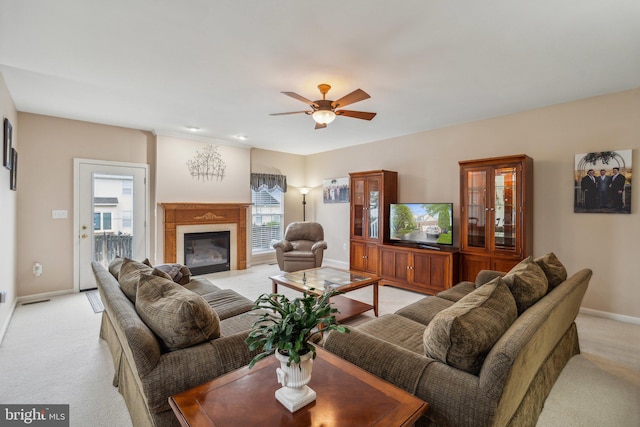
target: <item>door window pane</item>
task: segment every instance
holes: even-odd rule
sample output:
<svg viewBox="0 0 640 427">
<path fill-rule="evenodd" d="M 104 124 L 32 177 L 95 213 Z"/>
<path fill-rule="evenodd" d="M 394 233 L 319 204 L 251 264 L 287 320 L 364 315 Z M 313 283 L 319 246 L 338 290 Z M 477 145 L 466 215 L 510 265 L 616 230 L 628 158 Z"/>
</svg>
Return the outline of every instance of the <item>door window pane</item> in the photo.
<svg viewBox="0 0 640 427">
<path fill-rule="evenodd" d="M 100 230 L 101 228 L 101 214 L 97 212 L 94 212 L 93 217 L 93 229 L 96 230 Z"/>
<path fill-rule="evenodd" d="M 103 230 L 111 230 L 112 228 L 111 224 L 112 214 L 108 212 L 104 212 L 106 213 L 103 213 Z"/>
</svg>

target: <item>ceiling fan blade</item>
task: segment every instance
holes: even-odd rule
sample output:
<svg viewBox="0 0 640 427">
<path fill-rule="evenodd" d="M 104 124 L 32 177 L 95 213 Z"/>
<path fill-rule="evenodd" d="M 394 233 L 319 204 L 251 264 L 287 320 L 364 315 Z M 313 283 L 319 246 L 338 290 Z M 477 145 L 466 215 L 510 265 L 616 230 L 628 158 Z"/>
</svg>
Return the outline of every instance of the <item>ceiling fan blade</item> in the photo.
<svg viewBox="0 0 640 427">
<path fill-rule="evenodd" d="M 316 124 L 314 129 L 319 129 L 326 128 L 327 126 L 327 124 L 323 124 L 317 123 Z"/>
<path fill-rule="evenodd" d="M 371 120 L 375 117 L 377 113 L 366 112 L 347 110 L 337 110 L 339 111 L 335 111 L 336 115 L 340 115 L 355 118 L 366 120 Z"/>
<path fill-rule="evenodd" d="M 303 102 L 311 106 L 318 107 L 318 105 L 314 102 L 304 97 L 293 92 L 280 92 L 282 93 L 293 98 Z"/>
<path fill-rule="evenodd" d="M 350 104 L 364 100 L 370 98 L 370 97 L 367 93 L 360 89 L 354 91 L 337 100 L 332 102 L 332 108 L 336 108 L 343 107 Z"/>
<path fill-rule="evenodd" d="M 270 113 L 271 116 L 287 115 L 292 114 L 297 114 L 301 113 L 310 114 L 313 112 L 311 111 L 295 111 L 293 112 L 274 113 Z"/>
</svg>

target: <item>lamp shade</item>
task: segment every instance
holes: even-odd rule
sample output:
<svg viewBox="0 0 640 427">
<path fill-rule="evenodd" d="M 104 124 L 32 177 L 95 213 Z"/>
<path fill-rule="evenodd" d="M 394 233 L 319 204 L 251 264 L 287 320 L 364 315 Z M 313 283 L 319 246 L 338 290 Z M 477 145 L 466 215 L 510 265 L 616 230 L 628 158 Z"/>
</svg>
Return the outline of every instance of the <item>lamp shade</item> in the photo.
<svg viewBox="0 0 640 427">
<path fill-rule="evenodd" d="M 311 188 L 307 187 L 300 187 L 298 189 L 302 195 L 305 195 L 309 193 Z"/>
<path fill-rule="evenodd" d="M 312 113 L 313 120 L 314 119 L 317 123 L 322 124 L 326 124 L 330 123 L 334 120 L 336 115 L 333 111 L 329 110 L 317 110 Z"/>
</svg>

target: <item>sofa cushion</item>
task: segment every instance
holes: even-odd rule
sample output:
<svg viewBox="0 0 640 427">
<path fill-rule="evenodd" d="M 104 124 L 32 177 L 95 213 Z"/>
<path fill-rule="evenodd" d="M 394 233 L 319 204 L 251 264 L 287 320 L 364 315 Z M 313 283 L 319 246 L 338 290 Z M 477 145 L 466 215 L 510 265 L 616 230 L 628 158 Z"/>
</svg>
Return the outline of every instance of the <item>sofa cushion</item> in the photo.
<svg viewBox="0 0 640 427">
<path fill-rule="evenodd" d="M 553 289 L 566 280 L 568 276 L 567 271 L 563 264 L 558 259 L 553 252 L 551 252 L 534 260 L 538 266 L 540 266 L 548 280 L 548 291 Z"/>
<path fill-rule="evenodd" d="M 220 321 L 217 314 L 209 305 L 204 298 L 188 290 L 169 279 L 142 273 L 139 281 L 135 306 L 140 317 L 160 339 L 167 349 L 171 351 L 187 347 L 220 337 Z"/>
<path fill-rule="evenodd" d="M 379 339 L 419 354 L 423 352 L 422 340 L 421 339 L 424 333 L 425 325 L 396 314 L 387 314 L 380 317 L 372 319 L 356 327 L 360 331 L 366 333 Z"/>
<path fill-rule="evenodd" d="M 199 295 L 203 295 L 215 292 L 220 291 L 220 288 L 207 279 L 202 277 L 195 277 L 190 280 L 187 284 L 183 285 L 185 288 Z"/>
<path fill-rule="evenodd" d="M 530 256 L 523 260 L 509 271 L 503 278 L 504 281 L 511 291 L 515 299 L 518 309 L 519 315 L 535 303 L 547 293 L 548 283 L 545 273 Z"/>
<path fill-rule="evenodd" d="M 516 303 L 512 294 L 501 278 L 496 278 L 489 283 L 482 286 L 461 299 L 450 307 L 443 310 L 435 316 L 425 329 L 423 336 L 423 342 L 425 355 L 456 368 L 477 375 L 488 352 L 517 318 L 517 310 Z"/>
<path fill-rule="evenodd" d="M 453 305 L 455 302 L 435 296 L 427 296 L 396 311 L 395 314 L 399 315 L 422 324 L 427 325 L 440 311 Z"/>
<path fill-rule="evenodd" d="M 221 320 L 236 316 L 240 314 L 252 311 L 254 303 L 249 299 L 243 296 L 231 289 L 223 289 L 202 296 L 218 315 Z"/>
<path fill-rule="evenodd" d="M 450 288 L 443 291 L 437 293 L 436 295 L 440 298 L 446 299 L 453 302 L 456 302 L 471 292 L 475 289 L 475 282 L 463 281 Z"/>
<path fill-rule="evenodd" d="M 118 276 L 118 281 L 121 289 L 130 300 L 135 303 L 138 283 L 141 273 L 152 274 L 153 268 L 142 262 L 138 262 L 124 257 Z M 159 274 L 157 271 L 155 275 Z"/>
</svg>

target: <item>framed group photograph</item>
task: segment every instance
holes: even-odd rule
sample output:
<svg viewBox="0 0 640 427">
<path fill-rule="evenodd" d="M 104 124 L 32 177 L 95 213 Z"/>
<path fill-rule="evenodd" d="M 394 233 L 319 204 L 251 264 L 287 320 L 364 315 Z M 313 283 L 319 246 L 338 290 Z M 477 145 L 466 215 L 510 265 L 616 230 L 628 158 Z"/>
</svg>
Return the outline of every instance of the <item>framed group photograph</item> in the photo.
<svg viewBox="0 0 640 427">
<path fill-rule="evenodd" d="M 4 118 L 3 146 L 3 166 L 10 170 L 11 170 L 12 151 L 12 126 L 8 118 Z"/>
<path fill-rule="evenodd" d="M 323 192 L 323 203 L 349 203 L 350 199 L 349 179 L 347 176 L 342 178 L 337 178 L 325 179 L 322 184 Z"/>
<path fill-rule="evenodd" d="M 617 150 L 615 151 L 607 151 L 584 153 L 575 155 L 574 186 L 574 213 L 631 213 L 632 160 L 632 150 Z"/>
</svg>

